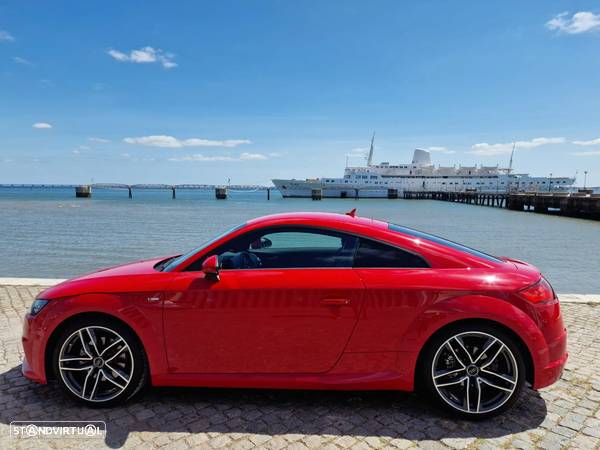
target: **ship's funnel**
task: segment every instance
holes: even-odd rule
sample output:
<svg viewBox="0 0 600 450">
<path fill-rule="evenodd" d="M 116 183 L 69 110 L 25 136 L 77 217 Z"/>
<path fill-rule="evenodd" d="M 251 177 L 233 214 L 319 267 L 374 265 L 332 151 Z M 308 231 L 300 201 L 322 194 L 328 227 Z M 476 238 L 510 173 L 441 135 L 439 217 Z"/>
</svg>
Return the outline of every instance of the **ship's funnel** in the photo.
<svg viewBox="0 0 600 450">
<path fill-rule="evenodd" d="M 429 151 L 421 149 L 415 149 L 414 151 L 412 163 L 413 164 L 420 166 L 430 166 L 431 164 L 431 160 Z"/>
</svg>

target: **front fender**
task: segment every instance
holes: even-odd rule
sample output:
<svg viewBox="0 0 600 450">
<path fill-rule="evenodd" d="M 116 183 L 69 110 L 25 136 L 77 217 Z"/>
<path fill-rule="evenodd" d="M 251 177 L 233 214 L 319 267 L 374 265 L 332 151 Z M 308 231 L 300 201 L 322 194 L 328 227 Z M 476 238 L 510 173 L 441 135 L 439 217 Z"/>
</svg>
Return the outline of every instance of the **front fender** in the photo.
<svg viewBox="0 0 600 450">
<path fill-rule="evenodd" d="M 167 373 L 167 363 L 163 338 L 162 301 L 160 293 L 145 293 L 107 294 L 95 293 L 54 300 L 44 309 L 47 309 L 40 326 L 39 359 L 45 361 L 46 348 L 50 338 L 61 324 L 79 314 L 92 313 L 99 313 L 117 318 L 129 326 L 139 338 L 146 352 L 151 375 L 159 373 Z M 44 370 L 43 379 L 46 380 L 45 367 L 42 362 L 39 369 Z M 158 297 L 160 301 L 148 301 L 148 297 Z"/>
</svg>

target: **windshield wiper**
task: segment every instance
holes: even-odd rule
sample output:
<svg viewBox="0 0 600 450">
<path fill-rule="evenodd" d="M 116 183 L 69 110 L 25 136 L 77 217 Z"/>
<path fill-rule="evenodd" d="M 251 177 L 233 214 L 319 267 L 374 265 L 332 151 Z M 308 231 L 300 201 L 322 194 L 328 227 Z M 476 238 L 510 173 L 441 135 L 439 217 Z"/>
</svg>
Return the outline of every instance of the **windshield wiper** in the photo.
<svg viewBox="0 0 600 450">
<path fill-rule="evenodd" d="M 172 261 L 178 257 L 176 256 L 172 257 L 171 257 L 157 264 L 155 267 L 158 271 L 163 271 L 166 266 Z"/>
</svg>

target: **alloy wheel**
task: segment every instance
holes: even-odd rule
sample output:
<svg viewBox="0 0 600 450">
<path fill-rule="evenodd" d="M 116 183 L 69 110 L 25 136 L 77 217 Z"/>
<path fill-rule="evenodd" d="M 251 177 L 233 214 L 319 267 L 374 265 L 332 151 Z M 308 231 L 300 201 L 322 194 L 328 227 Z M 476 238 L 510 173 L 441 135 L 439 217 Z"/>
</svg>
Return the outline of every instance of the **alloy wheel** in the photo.
<svg viewBox="0 0 600 450">
<path fill-rule="evenodd" d="M 440 397 L 451 407 L 464 413 L 473 414 L 489 413 L 499 408 L 509 400 L 517 388 L 519 379 L 519 374 L 517 362 L 510 348 L 500 339 L 490 334 L 478 331 L 470 331 L 456 334 L 444 341 L 435 354 L 431 367 L 433 384 Z"/>
<path fill-rule="evenodd" d="M 124 338 L 115 331 L 109 328 L 100 326 L 87 326 L 74 331 L 63 343 L 58 356 L 58 367 L 60 375 L 67 388 L 80 399 L 90 402 L 107 402 L 119 396 L 128 386 L 132 380 L 134 368 L 134 358 L 130 347 Z"/>
</svg>

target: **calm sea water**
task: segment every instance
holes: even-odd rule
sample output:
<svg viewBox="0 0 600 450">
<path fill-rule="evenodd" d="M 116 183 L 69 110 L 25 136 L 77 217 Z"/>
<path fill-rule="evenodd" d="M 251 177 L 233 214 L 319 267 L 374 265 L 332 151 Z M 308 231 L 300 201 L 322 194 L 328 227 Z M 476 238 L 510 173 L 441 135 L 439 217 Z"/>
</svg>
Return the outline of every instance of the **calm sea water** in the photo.
<svg viewBox="0 0 600 450">
<path fill-rule="evenodd" d="M 125 190 L 95 190 L 91 199 L 75 199 L 73 189 L 42 189 L 0 188 L 0 277 L 47 277 L 66 278 L 96 269 L 136 259 L 180 253 L 198 245 L 226 229 L 257 216 L 288 211 L 319 211 L 344 212 L 356 207 L 359 215 L 376 218 L 412 227 L 448 238 L 495 255 L 503 255 L 525 260 L 539 266 L 559 293 L 600 293 L 600 222 L 516 212 L 495 208 L 421 200 L 374 200 L 328 199 L 318 202 L 307 199 L 284 199 L 274 193 L 267 202 L 266 192 L 232 192 L 228 200 L 216 201 L 212 191 L 177 191 L 177 200 L 172 200 L 170 190 L 134 191 L 134 198 L 130 200 Z"/>
</svg>

